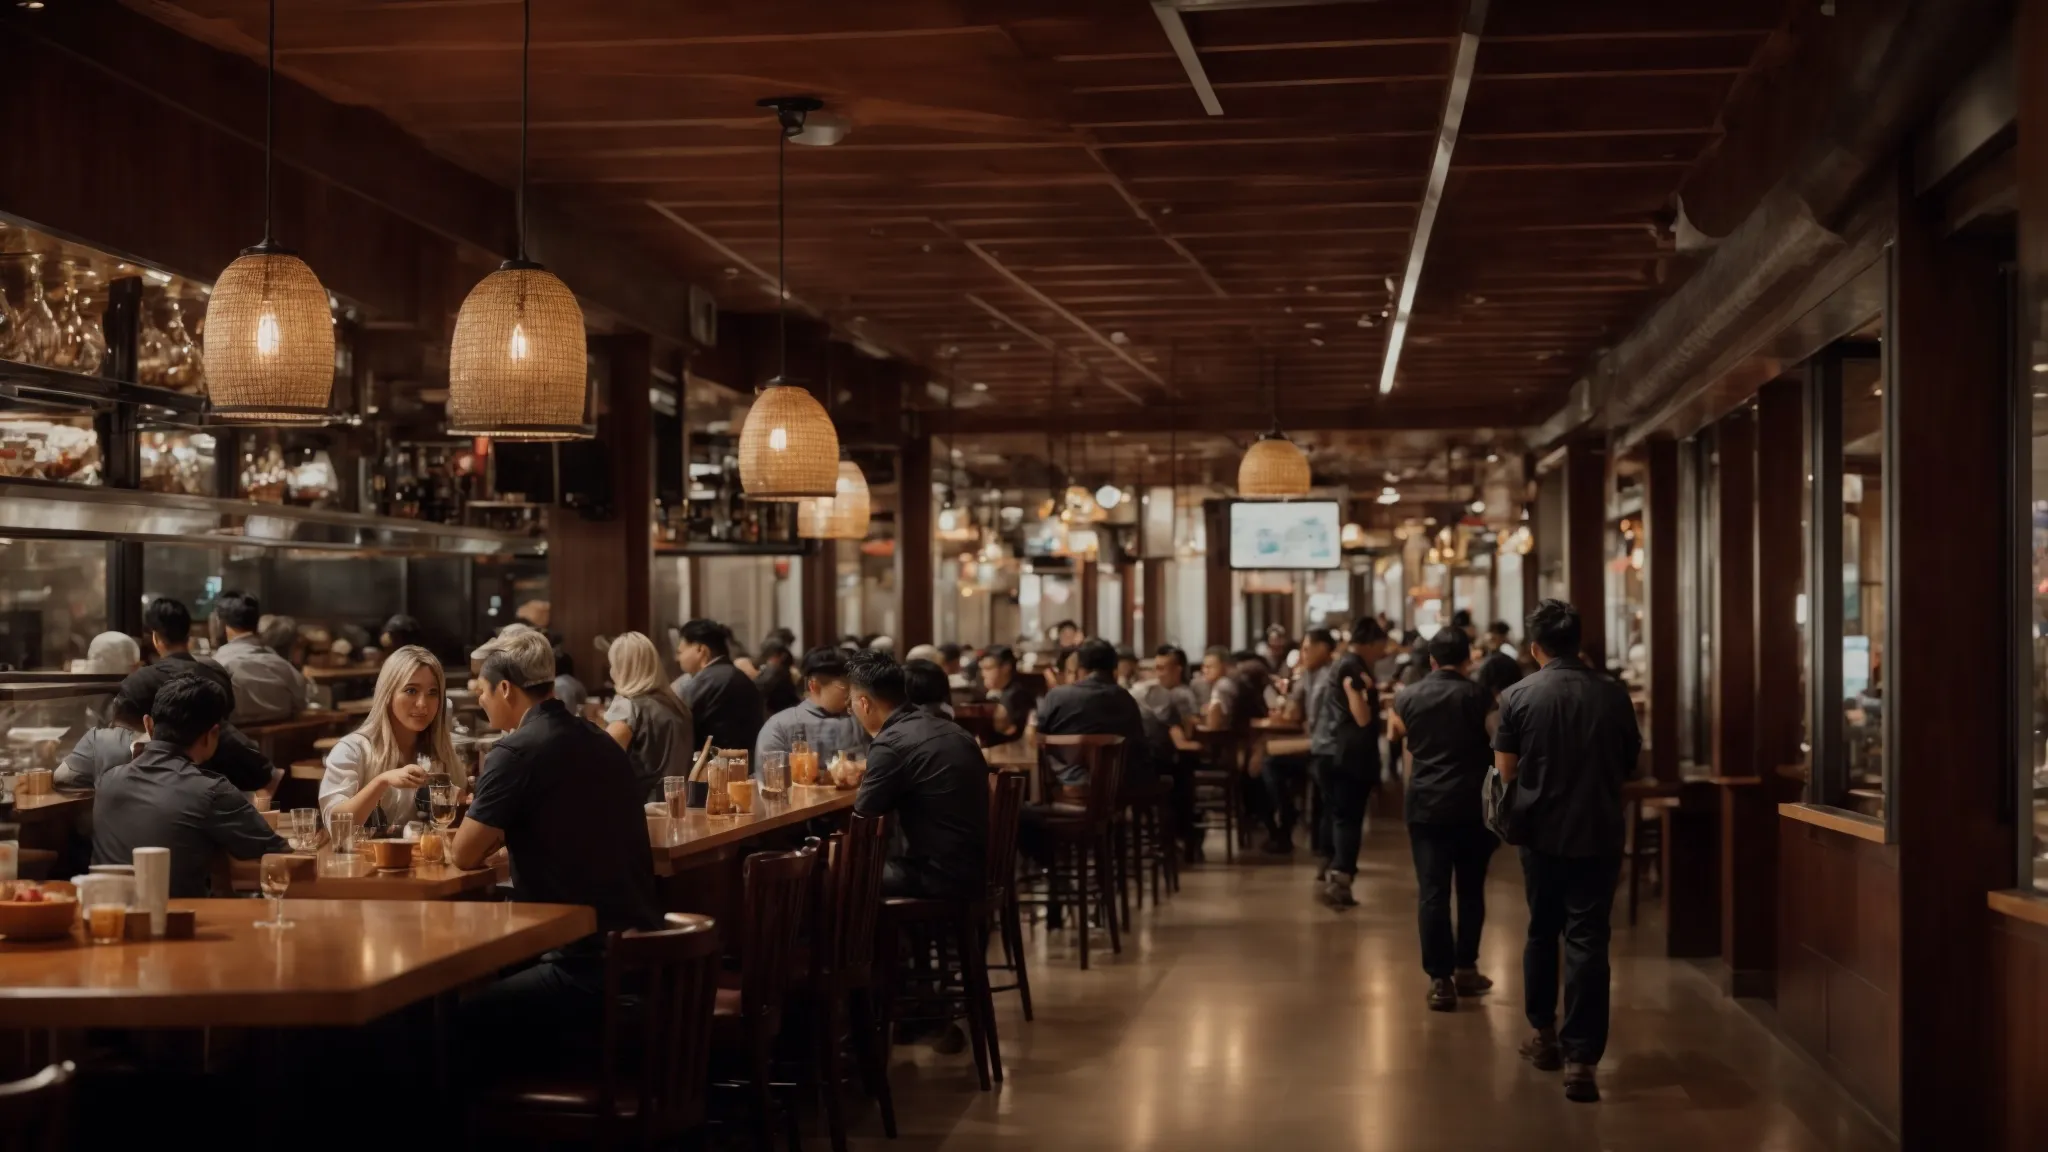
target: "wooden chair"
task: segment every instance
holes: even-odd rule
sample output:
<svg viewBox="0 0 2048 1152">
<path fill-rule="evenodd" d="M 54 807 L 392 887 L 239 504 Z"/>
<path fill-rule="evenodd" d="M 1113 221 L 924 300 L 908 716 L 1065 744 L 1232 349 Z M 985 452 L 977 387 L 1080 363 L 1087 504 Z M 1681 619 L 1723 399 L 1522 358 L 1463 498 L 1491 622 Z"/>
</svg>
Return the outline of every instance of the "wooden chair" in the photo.
<svg viewBox="0 0 2048 1152">
<path fill-rule="evenodd" d="M 984 747 L 997 743 L 1001 739 L 995 727 L 995 705 L 990 703 L 955 703 L 955 722 L 965 729 Z"/>
<path fill-rule="evenodd" d="M 996 920 L 1005 961 L 990 968 L 1012 974 L 1012 983 L 990 987 L 991 994 L 1017 991 L 1023 1016 L 1027 1022 L 1034 1019 L 1022 932 L 1022 921 L 1017 882 L 1017 839 L 1020 814 L 1030 780 L 1020 773 L 1002 773 L 991 776 L 991 801 L 989 827 L 988 880 L 990 887 L 990 913 Z"/>
<path fill-rule="evenodd" d="M 563 1076 L 514 1080 L 493 1088 L 471 1109 L 471 1132 L 503 1138 L 584 1144 L 600 1147 L 651 1147 L 670 1144 L 705 1125 L 709 1054 L 720 956 L 717 923 L 708 917 L 671 912 L 663 930 L 614 933 L 608 937 L 603 1015 L 597 1064 Z"/>
<path fill-rule="evenodd" d="M 1089 783 L 1085 802 L 1072 806 L 1054 805 L 1053 815 L 1043 824 L 1054 845 L 1054 862 L 1046 877 L 1045 897 L 1023 901 L 1054 907 L 1073 903 L 1082 970 L 1090 965 L 1088 912 L 1098 909 L 1109 930 L 1113 953 L 1121 953 L 1121 938 L 1116 903 L 1117 858 L 1112 846 L 1126 752 L 1121 735 L 1057 735 L 1040 737 L 1040 795 L 1050 798 L 1060 796 L 1055 768 L 1060 766 L 1051 754 L 1056 750 L 1070 750 L 1088 773 Z"/>
<path fill-rule="evenodd" d="M 0 1146 L 14 1152 L 61 1152 L 66 1146 L 76 1071 L 73 1063 L 66 1061 L 48 1066 L 32 1076 L 0 1085 Z"/>
<path fill-rule="evenodd" d="M 743 1060 L 748 1073 L 745 1079 L 722 1082 L 724 1087 L 744 1087 L 750 1095 L 756 1152 L 770 1152 L 773 1128 L 772 1069 L 773 1047 L 780 1031 L 809 903 L 817 850 L 809 847 L 794 851 L 754 854 L 743 865 L 744 912 L 739 943 L 740 972 L 721 981 L 715 1000 L 713 1037 L 715 1051 Z"/>
<path fill-rule="evenodd" d="M 1246 776 L 1243 766 L 1245 740 L 1242 734 L 1227 730 L 1201 729 L 1200 734 L 1206 745 L 1206 765 L 1195 770 L 1195 845 L 1202 844 L 1210 830 L 1223 831 L 1226 862 L 1234 862 L 1234 854 L 1239 840 L 1243 806 L 1242 790 Z"/>
<path fill-rule="evenodd" d="M 1163 893 L 1178 890 L 1178 860 L 1173 832 L 1172 781 L 1162 776 L 1152 787 L 1141 789 L 1125 788 L 1124 811 L 1118 827 L 1119 887 L 1123 894 L 1122 907 L 1125 930 L 1129 931 L 1130 889 L 1135 886 L 1135 905 L 1143 908 L 1148 877 L 1154 906 L 1161 905 Z"/>
<path fill-rule="evenodd" d="M 894 826 L 894 816 L 871 817 L 852 813 L 845 832 L 833 834 L 825 844 L 823 866 L 819 869 L 808 970 L 798 973 L 795 994 L 806 1004 L 813 1029 L 813 1057 L 834 1152 L 845 1152 L 847 1140 L 839 1074 L 841 1023 L 847 1020 L 865 1084 L 881 1105 L 885 1128 L 893 1137 L 895 1125 L 893 1101 L 886 1078 L 886 1036 L 878 1025 L 872 1001 L 877 928 L 882 906 L 882 880 Z"/>
<path fill-rule="evenodd" d="M 1003 917 L 1006 969 L 1016 972 L 1017 982 L 1009 987 L 1022 992 L 1028 1017 L 1028 977 L 1025 972 L 1020 922 L 1014 900 L 1017 825 L 1027 779 L 1012 772 L 991 776 L 989 831 L 985 859 L 986 887 L 979 897 L 963 900 L 896 898 L 885 901 L 882 944 L 891 991 L 885 999 L 885 1027 L 896 1018 L 896 1006 L 906 1000 L 959 1006 L 967 1024 L 981 1090 L 987 1091 L 1004 1078 L 986 954 L 991 923 Z M 906 932 L 916 929 L 929 930 L 935 945 L 928 966 L 907 976 L 894 951 Z M 894 1136 L 893 1111 L 885 1114 L 885 1129 Z M 901 994 L 905 984 L 914 985 L 909 995 Z"/>
</svg>

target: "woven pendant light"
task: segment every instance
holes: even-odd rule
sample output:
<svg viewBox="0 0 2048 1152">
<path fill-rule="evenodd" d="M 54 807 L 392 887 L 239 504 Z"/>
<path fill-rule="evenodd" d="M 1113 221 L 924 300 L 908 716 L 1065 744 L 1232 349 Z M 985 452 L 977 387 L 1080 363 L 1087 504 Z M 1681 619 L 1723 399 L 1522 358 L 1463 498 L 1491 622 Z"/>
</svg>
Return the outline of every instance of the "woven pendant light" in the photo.
<svg viewBox="0 0 2048 1152">
<path fill-rule="evenodd" d="M 592 438 L 596 432 L 588 416 L 588 366 L 584 317 L 572 292 L 559 278 L 526 257 L 526 210 L 527 128 L 530 88 L 530 0 L 522 4 L 522 112 L 519 179 L 517 189 L 517 255 L 481 281 L 467 296 L 456 319 L 450 358 L 448 433 L 460 436 L 487 436 L 505 440 L 544 441 Z"/>
<path fill-rule="evenodd" d="M 270 1 L 267 49 L 264 220 L 264 240 L 241 253 L 217 278 L 206 316 L 203 358 L 213 414 L 226 422 L 270 424 L 315 424 L 330 418 L 334 376 L 334 326 L 327 293 L 312 270 L 296 255 L 272 240 L 275 43 L 275 0 Z"/>
<path fill-rule="evenodd" d="M 1244 498 L 1286 499 L 1310 495 L 1312 483 L 1311 471 L 1306 454 L 1280 430 L 1277 385 L 1269 380 L 1268 387 L 1273 417 L 1273 427 L 1250 446 L 1239 464 L 1238 495 Z"/>
<path fill-rule="evenodd" d="M 778 375 L 757 395 L 743 425 L 739 443 L 739 465 L 743 494 L 748 500 L 784 503 L 837 496 L 840 479 L 839 440 L 829 415 L 808 390 L 788 383 L 787 366 L 786 194 L 785 157 L 788 138 L 802 130 L 806 114 L 823 106 L 812 97 L 774 97 L 761 100 L 758 105 L 776 110 L 780 132 L 777 155 L 778 273 L 777 277 L 779 365 Z"/>
<path fill-rule="evenodd" d="M 1248 448 L 1240 464 L 1237 493 L 1244 498 L 1289 498 L 1307 496 L 1311 489 L 1311 475 L 1308 460 L 1302 450 L 1278 430 L 1263 435 Z"/>
<path fill-rule="evenodd" d="M 863 470 L 851 459 L 838 462 L 834 497 L 801 500 L 798 505 L 798 535 L 803 538 L 860 541 L 866 539 L 871 517 L 870 491 Z"/>
</svg>

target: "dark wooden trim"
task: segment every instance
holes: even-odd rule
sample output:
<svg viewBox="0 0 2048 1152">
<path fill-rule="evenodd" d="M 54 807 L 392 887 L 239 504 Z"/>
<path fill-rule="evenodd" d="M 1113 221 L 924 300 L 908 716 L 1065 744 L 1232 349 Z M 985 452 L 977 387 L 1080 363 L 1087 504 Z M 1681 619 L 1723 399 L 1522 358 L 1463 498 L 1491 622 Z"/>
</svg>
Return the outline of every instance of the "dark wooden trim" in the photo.
<svg viewBox="0 0 2048 1152">
<path fill-rule="evenodd" d="M 932 495 L 932 438 L 920 434 L 904 441 L 899 458 L 896 560 L 900 609 L 898 650 L 906 652 L 912 647 L 934 642 L 934 601 L 935 593 L 933 500 Z"/>
<path fill-rule="evenodd" d="M 1731 414 L 1715 426 L 1715 446 L 1719 463 L 1716 472 L 1716 514 L 1711 536 L 1715 562 L 1719 565 L 1712 668 L 1710 742 L 1713 775 L 1727 777 L 1756 774 L 1754 718 L 1756 657 L 1752 555 L 1754 545 L 1756 422 L 1749 408 Z"/>
<path fill-rule="evenodd" d="M 839 632 L 837 617 L 837 541 L 818 541 L 816 551 L 804 557 L 801 564 L 800 586 L 801 616 L 799 642 L 807 649 L 836 642 Z"/>
<path fill-rule="evenodd" d="M 1646 531 L 1645 559 L 1647 632 L 1649 655 L 1649 749 L 1653 776 L 1662 781 L 1675 784 L 1679 779 L 1680 647 L 1681 618 L 1679 554 L 1679 474 L 1677 441 L 1656 438 L 1645 445 L 1646 475 L 1644 520 Z"/>
<path fill-rule="evenodd" d="M 1779 817 L 1814 826 L 1876 844 L 1890 844 L 1892 840 L 1884 822 L 1879 819 L 1845 809 L 1805 802 L 1786 802 L 1778 805 Z"/>
<path fill-rule="evenodd" d="M 1211 500 L 1204 502 L 1206 548 L 1205 565 L 1206 647 L 1221 646 L 1236 649 L 1240 642 L 1232 633 L 1234 574 L 1228 563 L 1229 517 L 1227 501 Z"/>
<path fill-rule="evenodd" d="M 1592 655 L 1599 666 L 1604 666 L 1606 658 L 1605 610 L 1606 510 L 1608 486 L 1608 460 L 1604 444 L 1596 437 L 1579 437 L 1566 444 L 1564 519 L 1565 535 L 1565 585 L 1582 621 L 1581 650 Z"/>
<path fill-rule="evenodd" d="M 1172 561 L 1163 559 L 1147 559 L 1140 564 L 1143 593 L 1143 632 L 1141 656 L 1149 654 L 1168 641 L 1167 597 L 1167 578 Z"/>
</svg>

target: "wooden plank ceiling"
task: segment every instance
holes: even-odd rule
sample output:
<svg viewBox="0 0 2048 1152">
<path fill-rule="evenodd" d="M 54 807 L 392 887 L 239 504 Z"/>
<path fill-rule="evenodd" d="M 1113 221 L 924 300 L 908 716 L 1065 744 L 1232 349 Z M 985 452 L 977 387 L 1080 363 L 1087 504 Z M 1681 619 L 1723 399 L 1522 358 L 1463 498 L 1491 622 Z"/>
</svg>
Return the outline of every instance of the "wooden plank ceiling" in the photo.
<svg viewBox="0 0 2048 1152">
<path fill-rule="evenodd" d="M 818 94 L 853 130 L 838 147 L 789 149 L 791 292 L 843 330 L 918 360 L 957 387 L 957 405 L 1038 425 L 1149 410 L 1160 428 L 1179 411 L 1255 431 L 1266 422 L 1265 379 L 1277 380 L 1283 418 L 1301 426 L 1403 428 L 1514 427 L 1549 415 L 1591 358 L 1685 272 L 1670 243 L 1675 191 L 1718 135 L 1729 94 L 1785 20 L 1792 0 L 1493 0 L 1399 378 L 1391 396 L 1377 395 L 1391 296 L 1408 256 L 1465 10 L 1463 0 L 1395 0 L 1286 4 L 1181 0 L 1186 28 L 1225 114 L 1208 116 L 1148 0 L 534 0 L 533 169 L 540 195 L 626 236 L 745 311 L 770 307 L 775 256 L 775 128 L 754 101 L 778 93 Z M 453 159 L 506 183 L 517 169 L 520 7 L 516 0 L 329 0 L 281 6 L 279 66 L 332 99 L 376 107 Z M 199 39 L 260 56 L 265 0 L 127 0 Z"/>
</svg>

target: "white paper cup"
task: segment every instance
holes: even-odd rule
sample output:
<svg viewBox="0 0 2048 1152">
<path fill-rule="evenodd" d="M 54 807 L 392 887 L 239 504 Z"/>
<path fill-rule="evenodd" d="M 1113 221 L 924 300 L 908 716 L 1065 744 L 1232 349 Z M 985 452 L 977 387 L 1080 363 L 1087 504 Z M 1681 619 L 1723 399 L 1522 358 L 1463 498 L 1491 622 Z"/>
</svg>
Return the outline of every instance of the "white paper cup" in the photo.
<svg viewBox="0 0 2048 1152">
<path fill-rule="evenodd" d="M 132 852 L 132 860 L 135 871 L 136 906 L 150 914 L 152 936 L 160 937 L 164 934 L 167 911 L 171 861 L 169 849 L 161 847 L 139 847 Z"/>
</svg>

